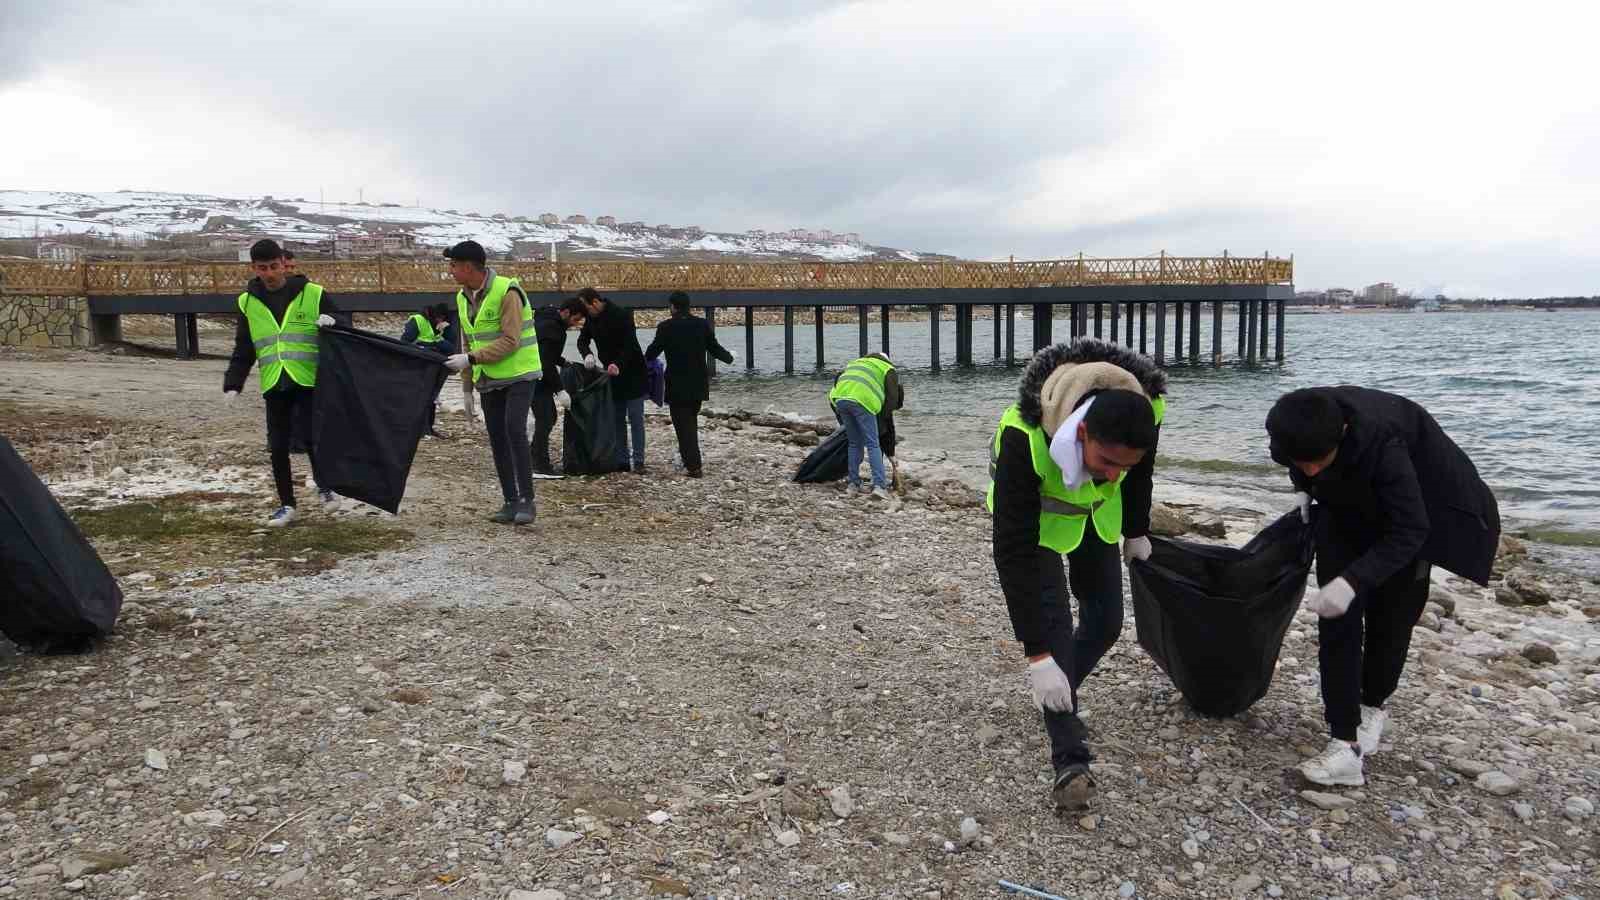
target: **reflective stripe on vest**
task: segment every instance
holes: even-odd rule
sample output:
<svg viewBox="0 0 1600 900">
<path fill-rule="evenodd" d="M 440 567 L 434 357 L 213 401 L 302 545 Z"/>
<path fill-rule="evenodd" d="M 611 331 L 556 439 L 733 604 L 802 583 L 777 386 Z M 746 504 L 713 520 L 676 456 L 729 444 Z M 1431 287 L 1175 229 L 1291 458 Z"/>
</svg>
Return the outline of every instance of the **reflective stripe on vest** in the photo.
<svg viewBox="0 0 1600 900">
<path fill-rule="evenodd" d="M 847 399 L 857 403 L 873 415 L 879 414 L 884 407 L 887 375 L 893 368 L 892 364 L 876 357 L 863 357 L 850 362 L 838 377 L 829 395 L 830 404 Z"/>
<path fill-rule="evenodd" d="M 246 321 L 257 358 L 262 393 L 269 392 L 286 372 L 293 383 L 306 387 L 315 387 L 318 355 L 318 320 L 323 287 L 308 281 L 297 296 L 286 306 L 283 322 L 277 321 L 266 304 L 246 291 L 238 297 L 238 307 Z"/>
<path fill-rule="evenodd" d="M 531 305 L 524 298 L 521 331 L 517 350 L 497 362 L 473 366 L 473 381 L 481 391 L 528 379 L 524 377 L 542 369 Z M 456 300 L 462 332 L 467 337 L 469 352 L 475 352 L 493 343 L 501 336 L 500 323 L 502 301 L 510 288 L 520 285 L 516 279 L 495 275 L 473 319 L 470 315 L 465 291 L 458 290 Z"/>
<path fill-rule="evenodd" d="M 986 506 L 992 516 L 994 512 L 994 483 L 1003 435 L 1006 428 L 1015 428 L 1028 436 L 1032 463 L 1035 473 L 1040 479 L 1040 498 L 1039 545 L 1063 554 L 1072 552 L 1081 543 L 1088 519 L 1093 518 L 1097 535 L 1107 544 L 1115 544 L 1121 537 L 1122 507 L 1120 487 L 1126 472 L 1113 482 L 1097 485 L 1091 478 L 1076 488 L 1067 487 L 1061 469 L 1049 455 L 1049 441 L 1042 428 L 1025 424 L 1016 405 L 1005 410 L 992 442 L 989 468 L 991 480 L 986 495 Z M 1166 401 L 1162 395 L 1151 400 L 1156 424 L 1160 425 L 1164 419 Z"/>
<path fill-rule="evenodd" d="M 434 343 L 438 341 L 439 337 L 428 319 L 420 314 L 414 314 L 410 317 L 417 329 L 417 342 L 426 343 Z"/>
</svg>

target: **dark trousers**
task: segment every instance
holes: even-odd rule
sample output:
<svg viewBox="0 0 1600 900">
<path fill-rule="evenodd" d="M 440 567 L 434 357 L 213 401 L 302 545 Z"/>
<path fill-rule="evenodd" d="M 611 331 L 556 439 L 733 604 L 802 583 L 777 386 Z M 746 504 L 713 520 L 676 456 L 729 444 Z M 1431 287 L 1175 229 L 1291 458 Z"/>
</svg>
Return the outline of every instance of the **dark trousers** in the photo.
<svg viewBox="0 0 1600 900">
<path fill-rule="evenodd" d="M 285 386 L 281 383 L 264 395 L 269 450 L 274 481 L 281 506 L 295 506 L 296 502 L 290 458 L 292 436 L 297 432 L 307 441 L 307 454 L 314 476 L 316 472 L 314 449 L 310 446 L 314 389 L 293 385 Z"/>
<path fill-rule="evenodd" d="M 536 384 L 528 380 L 481 393 L 480 397 L 494 461 L 504 500 L 509 503 L 534 497 L 527 429 L 527 421 Z"/>
<path fill-rule="evenodd" d="M 558 416 L 558 409 L 554 399 L 555 394 L 554 390 L 548 390 L 541 385 L 535 390 L 532 400 L 532 410 L 535 421 L 535 428 L 531 447 L 533 471 L 542 474 L 553 474 L 554 468 L 550 453 L 550 441 Z"/>
<path fill-rule="evenodd" d="M 1078 705 L 1078 693 L 1084 681 L 1121 634 L 1123 619 L 1121 556 L 1117 545 L 1102 541 L 1090 523 L 1080 545 L 1064 557 L 1045 548 L 1039 548 L 1038 561 L 1041 586 L 1041 600 L 1050 652 L 1073 686 L 1075 710 Z M 1051 741 L 1051 762 L 1057 770 L 1072 764 L 1089 762 L 1094 758 L 1086 742 L 1086 729 L 1077 714 L 1043 711 L 1043 719 Z M 1068 588 L 1078 604 L 1078 624 L 1074 627 Z"/>
<path fill-rule="evenodd" d="M 617 438 L 615 462 L 619 470 L 626 471 L 630 468 L 630 444 L 632 468 L 642 468 L 645 463 L 644 397 L 640 396 L 632 399 L 613 399 Z"/>
<path fill-rule="evenodd" d="M 1397 688 L 1413 632 L 1428 600 L 1431 566 L 1419 560 L 1406 566 L 1376 589 L 1355 596 L 1343 617 L 1319 619 L 1319 665 L 1326 720 L 1335 739 L 1354 742 L 1357 737 L 1361 705 L 1381 707 Z"/>
<path fill-rule="evenodd" d="M 697 471 L 703 467 L 698 438 L 698 416 L 703 401 L 668 404 L 678 444 L 679 452 L 686 470 Z"/>
<path fill-rule="evenodd" d="M 428 433 L 434 433 L 436 424 L 436 405 L 443 387 L 449 379 L 452 373 L 447 369 L 441 368 L 433 392 L 428 414 Z"/>
</svg>

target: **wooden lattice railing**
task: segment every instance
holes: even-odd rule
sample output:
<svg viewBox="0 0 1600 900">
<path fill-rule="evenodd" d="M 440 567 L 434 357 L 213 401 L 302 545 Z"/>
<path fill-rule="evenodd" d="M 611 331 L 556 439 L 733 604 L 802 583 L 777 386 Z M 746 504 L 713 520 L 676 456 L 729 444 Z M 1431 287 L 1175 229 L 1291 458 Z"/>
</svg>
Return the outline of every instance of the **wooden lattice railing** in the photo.
<svg viewBox="0 0 1600 900">
<path fill-rule="evenodd" d="M 496 272 L 517 277 L 530 290 L 567 292 L 590 286 L 605 291 L 952 289 L 1133 285 L 1292 284 L 1292 260 L 1267 257 L 1155 257 L 1137 258 L 1088 258 L 1042 261 L 992 262 L 568 262 L 493 262 Z M 248 264 L 197 262 L 106 262 L 64 263 L 29 260 L 0 260 L 0 293 L 24 295 L 115 295 L 230 294 L 239 291 L 252 275 Z M 402 292 L 447 292 L 456 289 L 442 261 L 388 258 L 333 262 L 304 261 L 298 269 L 334 293 Z"/>
</svg>

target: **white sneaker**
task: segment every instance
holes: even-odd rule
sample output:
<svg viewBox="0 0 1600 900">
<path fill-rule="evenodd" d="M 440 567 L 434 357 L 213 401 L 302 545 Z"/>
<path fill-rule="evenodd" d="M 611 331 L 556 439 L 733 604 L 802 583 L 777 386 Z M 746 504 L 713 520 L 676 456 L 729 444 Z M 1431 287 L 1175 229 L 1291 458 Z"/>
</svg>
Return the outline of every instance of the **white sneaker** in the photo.
<svg viewBox="0 0 1600 900">
<path fill-rule="evenodd" d="M 267 523 L 268 527 L 284 527 L 291 523 L 295 517 L 295 508 L 291 506 L 282 506 L 272 513 Z"/>
<path fill-rule="evenodd" d="M 1362 766 L 1362 758 L 1350 744 L 1344 740 L 1332 739 L 1322 754 L 1301 764 L 1300 771 L 1307 780 L 1322 786 L 1362 786 L 1365 782 Z"/>
<path fill-rule="evenodd" d="M 324 510 L 330 512 L 337 511 L 341 505 L 341 500 L 335 493 L 330 490 L 319 490 L 319 498 Z"/>
<path fill-rule="evenodd" d="M 1357 736 L 1363 757 L 1369 756 L 1379 750 L 1381 738 L 1385 729 L 1388 716 L 1384 709 L 1362 705 L 1360 709 L 1360 723 L 1357 730 Z"/>
<path fill-rule="evenodd" d="M 864 486 L 853 484 L 846 482 L 844 489 L 844 494 L 847 499 L 853 498 L 862 492 Z"/>
<path fill-rule="evenodd" d="M 892 499 L 890 495 L 883 487 L 875 486 L 870 490 L 870 496 L 875 499 L 886 501 Z"/>
</svg>

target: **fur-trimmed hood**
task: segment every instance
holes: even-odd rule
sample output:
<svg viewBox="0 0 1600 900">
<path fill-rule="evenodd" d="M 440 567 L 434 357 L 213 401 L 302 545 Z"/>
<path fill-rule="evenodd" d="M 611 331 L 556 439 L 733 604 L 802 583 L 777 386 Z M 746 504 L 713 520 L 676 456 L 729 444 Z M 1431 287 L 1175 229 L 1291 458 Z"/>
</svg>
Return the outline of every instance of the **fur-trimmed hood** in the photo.
<svg viewBox="0 0 1600 900">
<path fill-rule="evenodd" d="M 1040 350 L 1026 365 L 1019 388 L 1018 407 L 1021 418 L 1029 425 L 1039 427 L 1043 425 L 1041 394 L 1049 377 L 1063 366 L 1076 367 L 1086 363 L 1108 363 L 1129 373 L 1148 397 L 1165 395 L 1167 387 L 1167 375 L 1149 356 L 1094 338 L 1080 338 L 1070 343 L 1058 343 Z M 1083 394 L 1108 387 L 1115 386 L 1102 370 L 1101 374 L 1087 373 L 1068 408 L 1075 407 Z"/>
</svg>

